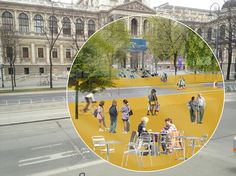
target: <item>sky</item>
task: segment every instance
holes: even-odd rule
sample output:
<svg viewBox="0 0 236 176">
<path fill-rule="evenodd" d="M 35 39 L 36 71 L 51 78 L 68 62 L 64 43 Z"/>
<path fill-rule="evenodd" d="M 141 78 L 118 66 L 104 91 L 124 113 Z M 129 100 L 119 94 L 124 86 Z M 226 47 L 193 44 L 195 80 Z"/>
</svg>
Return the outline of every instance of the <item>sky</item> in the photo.
<svg viewBox="0 0 236 176">
<path fill-rule="evenodd" d="M 205 9 L 209 10 L 212 4 L 216 2 L 219 3 L 220 7 L 223 5 L 225 0 L 150 0 L 151 6 L 152 7 L 158 6 L 160 5 L 168 2 L 171 5 L 181 6 L 188 7 L 196 8 Z M 72 0 L 60 0 L 58 1 L 64 2 L 71 3 Z M 77 0 L 73 0 L 74 2 Z M 54 0 L 57 1 L 59 0 Z"/>
<path fill-rule="evenodd" d="M 216 2 L 219 3 L 220 7 L 224 4 L 224 0 L 150 0 L 151 2 L 151 6 L 153 7 L 163 4 L 167 2 L 169 2 L 170 5 L 174 5 L 179 6 L 189 7 L 196 8 L 205 9 L 209 10 L 212 4 Z M 215 7 L 214 5 L 213 8 Z"/>
</svg>

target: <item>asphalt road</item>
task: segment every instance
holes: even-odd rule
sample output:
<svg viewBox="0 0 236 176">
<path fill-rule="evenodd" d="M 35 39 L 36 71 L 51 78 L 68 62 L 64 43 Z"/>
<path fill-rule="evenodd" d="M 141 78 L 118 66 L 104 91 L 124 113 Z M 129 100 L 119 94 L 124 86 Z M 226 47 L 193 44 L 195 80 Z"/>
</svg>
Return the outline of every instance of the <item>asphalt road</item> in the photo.
<svg viewBox="0 0 236 176">
<path fill-rule="evenodd" d="M 88 150 L 79 138 L 73 128 L 71 121 L 69 120 L 59 120 L 25 124 L 0 127 L 0 175 L 7 176 L 22 176 L 26 175 L 37 176 L 55 175 L 62 176 L 78 176 L 82 172 L 90 176 L 103 176 L 105 175 L 120 176 L 128 175 L 133 176 L 140 175 L 140 173 L 132 172 L 121 169 L 111 165 L 98 158 Z M 236 155 L 232 153 L 233 136 L 236 135 L 236 120 L 235 116 L 236 112 L 236 94 L 226 94 L 226 101 L 221 123 L 213 138 L 200 153 L 189 161 L 174 168 L 159 172 L 163 176 L 182 176 L 188 174 L 192 176 L 203 176 L 201 175 L 214 176 L 222 175 L 229 176 L 236 176 Z M 142 175 L 152 176 L 157 175 L 157 173 L 143 173 Z"/>
</svg>

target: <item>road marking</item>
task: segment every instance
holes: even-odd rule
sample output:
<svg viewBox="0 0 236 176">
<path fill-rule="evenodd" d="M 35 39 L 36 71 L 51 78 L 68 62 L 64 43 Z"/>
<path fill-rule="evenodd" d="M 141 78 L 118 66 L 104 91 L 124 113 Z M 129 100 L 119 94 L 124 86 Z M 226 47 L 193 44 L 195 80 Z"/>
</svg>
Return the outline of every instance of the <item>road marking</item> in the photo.
<svg viewBox="0 0 236 176">
<path fill-rule="evenodd" d="M 32 147 L 31 150 L 35 150 L 42 149 L 49 148 L 62 145 L 62 143 L 55 143 L 57 144 L 46 145 L 44 146 Z"/>
<path fill-rule="evenodd" d="M 236 97 L 235 99 L 231 99 L 227 98 L 226 100 L 225 98 L 225 102 L 232 102 L 236 101 Z"/>
<path fill-rule="evenodd" d="M 50 155 L 46 155 L 38 157 L 25 159 L 24 160 L 20 160 L 18 165 L 19 167 L 35 164 L 41 163 L 54 160 L 60 159 L 73 156 L 77 155 L 81 155 L 81 153 L 76 152 L 75 154 L 75 151 L 65 151 L 67 152 L 63 152 Z"/>
<path fill-rule="evenodd" d="M 87 162 L 82 164 L 78 164 L 73 166 L 66 167 L 57 169 L 44 172 L 36 173 L 37 174 L 26 175 L 29 176 L 43 176 L 58 175 L 58 174 L 67 172 L 75 170 L 84 168 L 102 164 L 106 162 L 107 161 L 101 160 L 94 160 L 96 161 Z"/>
</svg>

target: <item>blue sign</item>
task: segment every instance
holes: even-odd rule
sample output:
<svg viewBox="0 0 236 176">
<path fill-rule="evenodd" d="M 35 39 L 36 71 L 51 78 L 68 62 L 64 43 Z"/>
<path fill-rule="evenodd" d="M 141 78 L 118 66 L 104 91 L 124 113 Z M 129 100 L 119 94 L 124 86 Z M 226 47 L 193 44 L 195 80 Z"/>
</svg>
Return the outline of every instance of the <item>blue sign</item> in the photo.
<svg viewBox="0 0 236 176">
<path fill-rule="evenodd" d="M 134 38 L 136 39 L 131 39 L 131 45 L 129 49 L 130 51 L 137 52 L 141 52 L 146 51 L 147 47 L 146 40 L 142 39 L 140 39 Z"/>
</svg>

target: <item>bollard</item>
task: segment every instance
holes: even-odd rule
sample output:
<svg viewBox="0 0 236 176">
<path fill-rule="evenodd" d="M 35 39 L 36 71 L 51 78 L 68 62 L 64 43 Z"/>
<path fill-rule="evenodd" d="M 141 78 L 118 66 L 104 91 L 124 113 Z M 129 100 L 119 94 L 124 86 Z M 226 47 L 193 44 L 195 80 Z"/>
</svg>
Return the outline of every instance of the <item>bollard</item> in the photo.
<svg viewBox="0 0 236 176">
<path fill-rule="evenodd" d="M 233 142 L 233 151 L 236 156 L 236 137 L 235 135 Z"/>
</svg>

